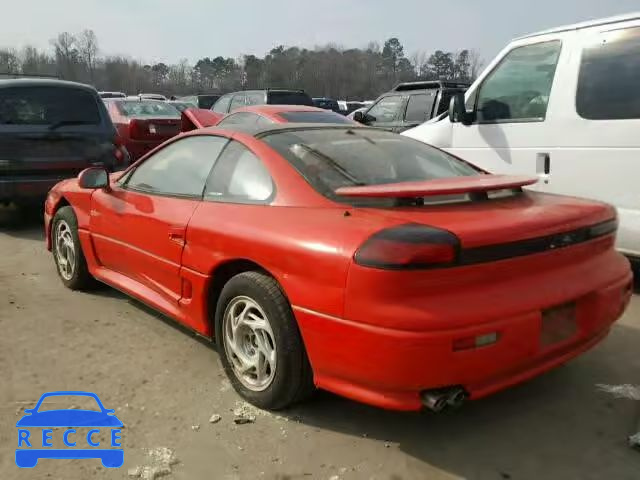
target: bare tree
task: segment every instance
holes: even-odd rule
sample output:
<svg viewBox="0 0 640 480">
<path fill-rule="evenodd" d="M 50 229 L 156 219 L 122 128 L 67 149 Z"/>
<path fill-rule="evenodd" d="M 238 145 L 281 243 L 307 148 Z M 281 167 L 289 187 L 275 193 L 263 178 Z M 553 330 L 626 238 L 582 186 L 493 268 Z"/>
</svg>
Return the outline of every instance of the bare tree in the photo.
<svg viewBox="0 0 640 480">
<path fill-rule="evenodd" d="M 89 76 L 90 81 L 94 83 L 94 77 L 97 55 L 99 50 L 97 37 L 92 29 L 86 29 L 77 36 L 77 45 L 80 58 L 86 66 Z"/>
<path fill-rule="evenodd" d="M 79 55 L 75 36 L 67 32 L 62 32 L 54 39 L 51 42 L 54 48 L 59 74 L 64 78 L 72 80 L 76 80 L 78 76 Z"/>
<path fill-rule="evenodd" d="M 469 68 L 470 78 L 471 81 L 475 80 L 481 72 L 481 71 L 484 66 L 484 62 L 480 55 L 478 51 L 474 49 L 470 49 L 468 55 Z"/>
</svg>

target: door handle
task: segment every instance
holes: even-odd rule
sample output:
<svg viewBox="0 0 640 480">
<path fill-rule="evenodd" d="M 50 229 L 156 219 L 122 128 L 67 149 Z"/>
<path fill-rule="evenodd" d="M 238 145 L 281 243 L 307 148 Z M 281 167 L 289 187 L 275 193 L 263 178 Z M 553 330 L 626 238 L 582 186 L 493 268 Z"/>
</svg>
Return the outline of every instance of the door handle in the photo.
<svg viewBox="0 0 640 480">
<path fill-rule="evenodd" d="M 170 227 L 169 229 L 168 236 L 170 240 L 180 245 L 185 245 L 185 227 Z"/>
<path fill-rule="evenodd" d="M 536 170 L 539 178 L 546 184 L 549 182 L 550 174 L 550 168 L 551 166 L 550 161 L 550 157 L 549 153 L 541 152 L 537 153 L 536 160 Z"/>
</svg>

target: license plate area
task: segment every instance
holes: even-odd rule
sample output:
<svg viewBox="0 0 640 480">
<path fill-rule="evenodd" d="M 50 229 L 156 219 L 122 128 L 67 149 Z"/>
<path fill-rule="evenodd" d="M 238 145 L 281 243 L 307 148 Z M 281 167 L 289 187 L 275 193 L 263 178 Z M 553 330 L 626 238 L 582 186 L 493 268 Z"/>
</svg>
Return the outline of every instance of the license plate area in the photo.
<svg viewBox="0 0 640 480">
<path fill-rule="evenodd" d="M 576 305 L 573 301 L 572 303 L 565 304 L 547 309 L 542 311 L 542 321 L 540 342 L 542 347 L 549 347 L 563 342 L 570 339 L 577 333 L 576 312 Z"/>
</svg>

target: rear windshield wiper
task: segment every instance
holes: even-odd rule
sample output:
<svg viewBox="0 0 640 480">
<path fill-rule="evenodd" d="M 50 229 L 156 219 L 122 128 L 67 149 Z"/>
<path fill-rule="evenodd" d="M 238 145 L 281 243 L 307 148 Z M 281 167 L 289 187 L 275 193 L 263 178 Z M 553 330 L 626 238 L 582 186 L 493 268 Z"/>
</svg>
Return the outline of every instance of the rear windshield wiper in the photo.
<svg viewBox="0 0 640 480">
<path fill-rule="evenodd" d="M 48 128 L 50 130 L 54 130 L 60 127 L 70 125 L 91 125 L 96 124 L 95 122 L 83 120 L 62 120 L 64 121 L 60 121 L 52 123 Z"/>
<path fill-rule="evenodd" d="M 362 186 L 366 185 L 366 184 L 357 179 L 354 175 L 337 162 L 334 159 L 323 153 L 306 144 L 297 144 L 309 153 L 311 153 L 315 155 L 331 165 L 337 171 L 344 177 L 350 181 L 357 186 Z"/>
</svg>

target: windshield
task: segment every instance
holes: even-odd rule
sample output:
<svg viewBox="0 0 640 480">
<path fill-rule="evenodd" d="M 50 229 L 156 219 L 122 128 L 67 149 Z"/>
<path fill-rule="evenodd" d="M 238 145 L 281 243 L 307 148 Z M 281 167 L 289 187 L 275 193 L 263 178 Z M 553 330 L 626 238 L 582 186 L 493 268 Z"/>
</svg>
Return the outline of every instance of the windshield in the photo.
<svg viewBox="0 0 640 480">
<path fill-rule="evenodd" d="M 165 102 L 155 101 L 134 101 L 123 101 L 117 102 L 119 110 L 123 115 L 131 117 L 151 116 L 156 117 L 170 117 L 172 118 L 179 117 L 180 113 L 178 109 L 171 104 Z"/>
<path fill-rule="evenodd" d="M 306 93 L 302 92 L 270 91 L 268 93 L 268 104 L 287 105 L 298 105 L 315 106 L 312 100 Z"/>
<path fill-rule="evenodd" d="M 0 89 L 0 125 L 51 125 L 66 122 L 78 124 L 99 124 L 101 119 L 96 96 L 89 91 L 78 89 L 62 87 L 10 87 Z"/>
<path fill-rule="evenodd" d="M 325 112 L 309 111 L 292 111 L 290 112 L 281 112 L 277 115 L 290 122 L 299 123 L 323 123 L 346 124 L 352 124 L 354 123 L 344 116 L 330 111 Z"/>
<path fill-rule="evenodd" d="M 334 192 L 337 188 L 345 186 L 383 184 L 427 180 L 451 177 L 475 175 L 481 173 L 470 165 L 442 151 L 406 137 L 380 130 L 356 128 L 336 128 L 332 129 L 312 129 L 269 133 L 262 139 L 287 159 L 303 176 L 318 191 L 331 198 L 335 198 Z"/>
</svg>

